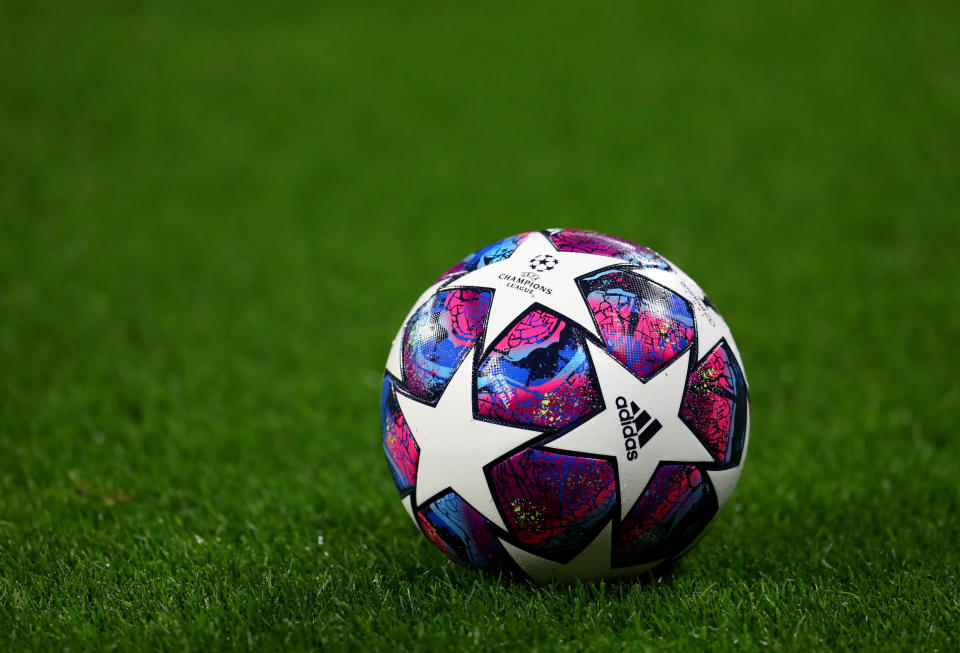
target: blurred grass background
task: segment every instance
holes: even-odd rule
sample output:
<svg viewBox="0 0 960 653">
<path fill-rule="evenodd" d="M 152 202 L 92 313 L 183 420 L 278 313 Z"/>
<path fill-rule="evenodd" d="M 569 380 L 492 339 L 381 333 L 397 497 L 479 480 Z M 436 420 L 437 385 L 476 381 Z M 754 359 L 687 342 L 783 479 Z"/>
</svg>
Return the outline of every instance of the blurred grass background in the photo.
<svg viewBox="0 0 960 653">
<path fill-rule="evenodd" d="M 169 648 L 477 649 L 904 648 L 956 650 L 960 583 L 956 357 L 960 320 L 956 306 L 960 143 L 960 4 L 839 1 L 819 8 L 741 0 L 723 5 L 544 2 L 457 7 L 444 3 L 62 2 L 5 0 L 0 7 L 0 637 L 9 650 Z M 378 384 L 390 339 L 419 291 L 462 255 L 507 234 L 553 226 L 592 228 L 648 244 L 678 263 L 705 287 L 734 330 L 751 384 L 753 420 L 750 454 L 738 491 L 706 540 L 672 572 L 648 582 L 541 588 L 496 581 L 452 566 L 419 535 L 398 503 L 379 445 Z"/>
</svg>

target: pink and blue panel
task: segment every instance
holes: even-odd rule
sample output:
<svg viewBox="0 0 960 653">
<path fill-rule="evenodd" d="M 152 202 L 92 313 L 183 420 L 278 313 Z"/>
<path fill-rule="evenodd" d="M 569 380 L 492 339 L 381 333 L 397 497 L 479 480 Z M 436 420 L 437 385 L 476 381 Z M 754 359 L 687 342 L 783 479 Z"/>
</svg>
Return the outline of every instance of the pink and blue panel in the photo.
<svg viewBox="0 0 960 653">
<path fill-rule="evenodd" d="M 623 270 L 609 269 L 580 278 L 579 284 L 607 350 L 617 359 L 641 379 L 646 379 L 667 365 L 690 346 L 694 337 L 694 318 L 689 304 L 677 294 L 658 284 Z"/>
<path fill-rule="evenodd" d="M 491 349 L 479 366 L 477 378 L 477 409 L 480 416 L 512 425 L 525 425 L 546 429 L 560 428 L 596 412 L 603 407 L 595 374 L 583 343 L 572 324 L 544 310 L 532 310 L 521 318 Z"/>
<path fill-rule="evenodd" d="M 449 492 L 420 508 L 417 514 L 418 521 L 429 540 L 449 557 L 457 563 L 495 572 L 512 568 L 514 563 L 498 539 L 493 524 L 454 492 Z"/>
<path fill-rule="evenodd" d="M 411 393 L 418 398 L 431 402 L 438 400 L 455 371 L 483 331 L 489 311 L 492 295 L 490 291 L 463 288 L 438 292 L 416 311 L 406 325 L 402 351 L 403 378 Z"/>
<path fill-rule="evenodd" d="M 503 239 L 469 255 L 445 272 L 437 281 L 442 282 L 447 281 L 486 266 L 509 258 L 529 233 L 523 233 Z"/>
<path fill-rule="evenodd" d="M 558 560 L 569 560 L 585 547 L 602 527 L 616 503 L 616 483 L 613 465 L 606 460 L 529 448 L 517 453 L 491 468 L 490 477 L 493 494 L 510 529 L 524 547 L 547 558 Z"/>
<path fill-rule="evenodd" d="M 570 229 L 552 229 L 547 232 L 548 236 L 558 250 L 564 252 L 585 253 L 611 257 L 620 259 L 630 264 L 646 268 L 670 269 L 669 264 L 653 250 L 624 239 L 596 232 Z"/>
<path fill-rule="evenodd" d="M 704 472 L 694 465 L 680 464 L 662 464 L 656 471 L 644 492 L 615 530 L 613 546 L 613 567 L 620 567 L 654 563 L 681 552 L 693 542 L 717 513 L 718 505 L 715 492 Z"/>
<path fill-rule="evenodd" d="M 391 375 L 385 375 L 381 396 L 381 419 L 383 446 L 395 483 L 399 491 L 405 494 L 412 490 L 415 484 L 420 450 L 414 439 L 397 400 Z"/>
<path fill-rule="evenodd" d="M 681 405 L 680 417 L 722 466 L 733 466 L 739 463 L 745 439 L 748 404 L 748 392 L 742 371 L 729 347 L 725 342 L 721 342 L 705 357 L 689 375 L 687 385 Z"/>
</svg>

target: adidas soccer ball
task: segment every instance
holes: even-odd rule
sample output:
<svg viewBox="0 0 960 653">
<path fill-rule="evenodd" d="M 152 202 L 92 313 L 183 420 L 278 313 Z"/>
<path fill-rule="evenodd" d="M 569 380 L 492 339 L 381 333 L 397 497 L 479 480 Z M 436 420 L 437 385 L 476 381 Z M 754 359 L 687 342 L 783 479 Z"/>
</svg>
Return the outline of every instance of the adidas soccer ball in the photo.
<svg viewBox="0 0 960 653">
<path fill-rule="evenodd" d="M 441 276 L 416 303 L 394 341 L 381 393 L 383 446 L 405 509 L 430 541 L 456 562 L 495 572 L 518 572 L 539 580 L 606 577 L 635 574 L 682 555 L 693 546 L 733 492 L 743 464 L 749 432 L 749 396 L 741 360 L 728 327 L 698 285 L 672 263 L 646 247 L 595 232 L 553 229 L 512 236 L 471 254 Z"/>
</svg>

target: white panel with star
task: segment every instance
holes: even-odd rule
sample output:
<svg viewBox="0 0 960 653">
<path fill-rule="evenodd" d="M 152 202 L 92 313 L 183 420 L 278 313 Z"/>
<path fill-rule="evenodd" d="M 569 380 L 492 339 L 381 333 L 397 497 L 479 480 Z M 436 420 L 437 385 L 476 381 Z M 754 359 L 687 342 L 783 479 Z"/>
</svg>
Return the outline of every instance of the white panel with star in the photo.
<svg viewBox="0 0 960 653">
<path fill-rule="evenodd" d="M 678 416 L 686 382 L 689 352 L 677 357 L 644 384 L 605 351 L 592 343 L 587 343 L 599 381 L 606 409 L 580 426 L 548 444 L 549 448 L 580 453 L 589 456 L 606 456 L 616 458 L 620 485 L 621 518 L 626 516 L 643 491 L 661 461 L 686 462 L 713 462 L 712 456 Z M 623 397 L 626 402 L 634 402 L 662 427 L 640 450 L 640 455 L 631 460 L 616 404 L 617 397 Z"/>
<path fill-rule="evenodd" d="M 494 290 L 494 298 L 488 318 L 486 343 L 487 347 L 497 340 L 507 326 L 525 313 L 532 304 L 537 303 L 571 320 L 593 335 L 598 336 L 591 313 L 580 292 L 576 279 L 595 270 L 615 264 L 615 260 L 605 256 L 557 251 L 551 241 L 538 231 L 527 236 L 509 258 L 482 267 L 455 279 L 445 288 L 470 287 L 490 288 Z M 557 259 L 552 268 L 540 270 L 545 255 Z"/>
<path fill-rule="evenodd" d="M 472 406 L 473 358 L 477 354 L 472 349 L 470 354 L 459 366 L 436 406 L 425 404 L 398 392 L 397 397 L 403 415 L 420 450 L 415 490 L 416 508 L 447 488 L 451 488 L 487 519 L 506 530 L 489 488 L 483 466 L 527 442 L 538 438 L 543 434 L 524 429 L 504 426 L 474 419 Z"/>
</svg>

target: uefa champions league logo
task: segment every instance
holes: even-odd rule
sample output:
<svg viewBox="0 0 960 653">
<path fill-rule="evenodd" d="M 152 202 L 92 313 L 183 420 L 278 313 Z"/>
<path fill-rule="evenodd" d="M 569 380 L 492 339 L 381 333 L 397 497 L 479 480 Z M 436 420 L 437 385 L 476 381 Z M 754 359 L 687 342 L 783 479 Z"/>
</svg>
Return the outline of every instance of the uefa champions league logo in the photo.
<svg viewBox="0 0 960 653">
<path fill-rule="evenodd" d="M 530 260 L 530 268 L 535 271 L 540 272 L 548 271 L 554 269 L 559 261 L 556 258 L 548 254 L 546 255 L 542 255 L 536 256 Z"/>
<path fill-rule="evenodd" d="M 557 267 L 558 259 L 548 254 L 534 256 L 529 263 L 530 270 L 525 270 L 518 273 L 502 273 L 498 275 L 498 279 L 506 282 L 505 287 L 520 291 L 529 295 L 533 295 L 537 292 L 547 295 L 553 294 L 553 289 L 541 282 L 539 272 L 546 272 Z"/>
</svg>

